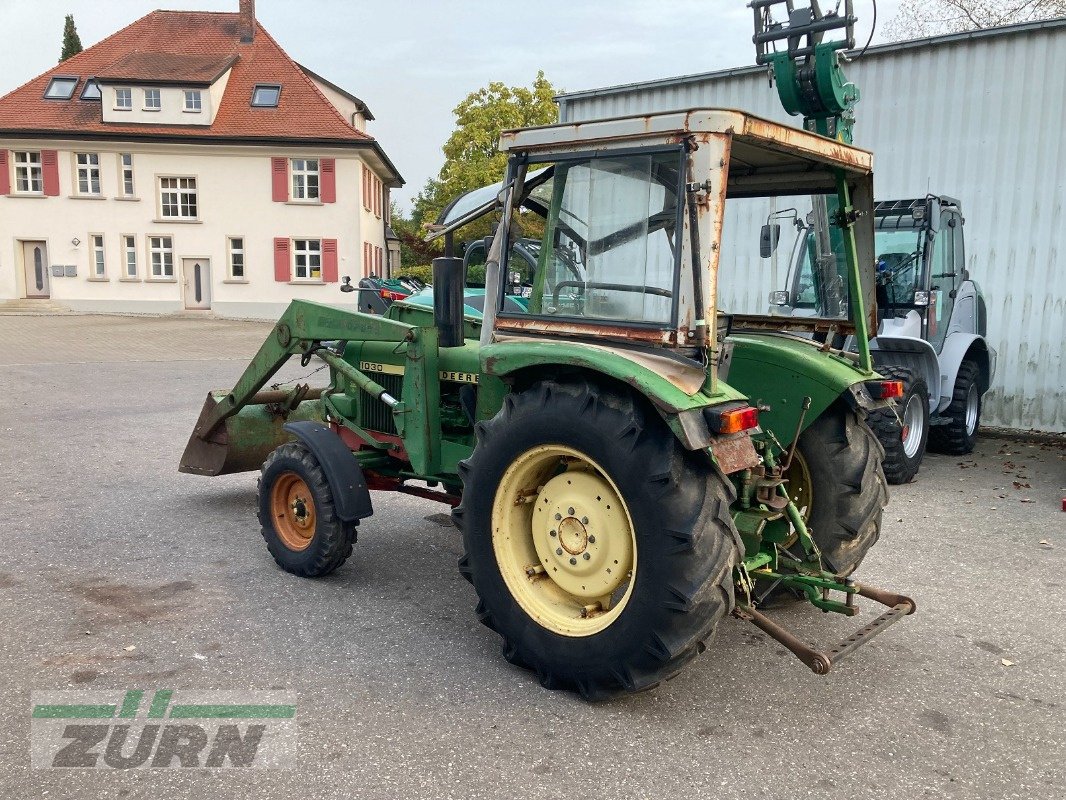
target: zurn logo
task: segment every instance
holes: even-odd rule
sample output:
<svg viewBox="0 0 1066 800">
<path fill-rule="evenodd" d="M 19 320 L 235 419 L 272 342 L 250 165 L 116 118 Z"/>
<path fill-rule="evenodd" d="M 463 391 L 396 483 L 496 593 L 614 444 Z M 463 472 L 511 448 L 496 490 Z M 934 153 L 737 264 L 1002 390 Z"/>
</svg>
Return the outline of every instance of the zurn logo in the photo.
<svg viewBox="0 0 1066 800">
<path fill-rule="evenodd" d="M 211 691 L 176 691 L 157 690 L 32 692 L 31 739 L 31 764 L 34 769 L 61 768 L 101 769 L 174 768 L 258 768 L 289 769 L 295 764 L 296 732 L 296 696 L 283 692 Z"/>
</svg>

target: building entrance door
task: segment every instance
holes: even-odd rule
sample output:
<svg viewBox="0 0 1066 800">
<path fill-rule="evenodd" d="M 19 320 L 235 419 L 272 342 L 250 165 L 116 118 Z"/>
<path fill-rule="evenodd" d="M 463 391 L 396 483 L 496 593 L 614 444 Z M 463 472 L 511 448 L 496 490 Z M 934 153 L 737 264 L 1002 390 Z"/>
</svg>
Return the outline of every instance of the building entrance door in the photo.
<svg viewBox="0 0 1066 800">
<path fill-rule="evenodd" d="M 26 283 L 26 298 L 50 298 L 49 267 L 46 242 L 42 241 L 23 241 L 23 254 Z"/>
<path fill-rule="evenodd" d="M 210 309 L 211 305 L 210 288 L 210 264 L 208 259 L 202 258 L 198 259 L 183 259 L 183 273 L 185 308 L 197 310 Z"/>
</svg>

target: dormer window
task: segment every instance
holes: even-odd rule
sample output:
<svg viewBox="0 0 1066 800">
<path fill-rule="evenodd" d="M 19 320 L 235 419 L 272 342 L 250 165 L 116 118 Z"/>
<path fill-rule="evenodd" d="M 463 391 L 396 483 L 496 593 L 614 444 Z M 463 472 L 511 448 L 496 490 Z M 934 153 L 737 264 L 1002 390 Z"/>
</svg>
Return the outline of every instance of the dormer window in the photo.
<svg viewBox="0 0 1066 800">
<path fill-rule="evenodd" d="M 200 90 L 184 90 L 184 111 L 197 113 L 202 110 L 202 95 Z"/>
<path fill-rule="evenodd" d="M 255 84 L 251 99 L 251 107 L 277 107 L 279 102 L 281 86 L 277 84 Z"/>
<path fill-rule="evenodd" d="M 77 85 L 79 79 L 77 77 L 57 76 L 52 78 L 48 86 L 44 95 L 45 99 L 53 99 L 66 100 L 71 98 Z"/>
<path fill-rule="evenodd" d="M 159 111 L 161 108 L 161 98 L 159 89 L 144 89 L 144 110 L 149 111 Z"/>
<path fill-rule="evenodd" d="M 120 110 L 132 110 L 132 88 L 115 88 L 115 109 Z"/>
<path fill-rule="evenodd" d="M 101 100 L 102 95 L 99 84 L 94 77 L 86 80 L 85 84 L 81 93 L 80 98 L 86 100 Z"/>
</svg>

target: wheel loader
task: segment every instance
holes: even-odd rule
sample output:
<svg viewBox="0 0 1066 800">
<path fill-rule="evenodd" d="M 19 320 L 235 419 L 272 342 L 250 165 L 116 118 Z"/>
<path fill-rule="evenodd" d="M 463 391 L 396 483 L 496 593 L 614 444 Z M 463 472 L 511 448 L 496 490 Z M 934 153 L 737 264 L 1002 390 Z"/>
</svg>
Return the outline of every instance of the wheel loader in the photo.
<svg viewBox="0 0 1066 800">
<path fill-rule="evenodd" d="M 995 374 L 996 352 L 986 340 L 987 315 L 984 297 L 966 268 L 961 203 L 944 195 L 928 195 L 921 198 L 876 202 L 874 207 L 878 321 L 877 335 L 870 343 L 876 368 L 884 375 L 903 381 L 905 389 L 896 409 L 886 409 L 871 415 L 869 420 L 886 452 L 882 465 L 889 483 L 907 483 L 915 478 L 927 447 L 934 451 L 959 456 L 973 451 L 979 429 L 982 398 Z M 786 221 L 796 230 L 788 257 L 791 264 L 784 290 L 771 292 L 772 313 L 788 315 L 811 315 L 825 300 L 821 278 L 817 269 L 821 236 L 805 218 L 791 210 L 775 214 L 762 229 L 762 238 L 771 242 L 771 252 L 780 238 L 780 225 Z"/>
<path fill-rule="evenodd" d="M 464 545 L 458 568 L 478 594 L 477 617 L 502 637 L 504 658 L 535 672 L 544 687 L 574 689 L 590 700 L 655 687 L 706 650 L 721 619 L 730 614 L 758 625 L 819 675 L 916 608 L 913 599 L 854 580 L 853 573 L 879 534 L 886 494 L 878 443 L 864 420 L 903 390 L 874 371 L 867 343 L 875 312 L 875 286 L 866 265 L 873 261 L 872 156 L 863 150 L 733 110 L 693 110 L 504 132 L 500 145 L 509 161 L 501 193 L 434 233 L 446 240 L 446 255 L 434 260 L 432 308 L 412 298 L 394 301 L 382 316 L 294 300 L 232 389 L 209 394 L 181 461 L 182 472 L 211 475 L 259 469 L 258 516 L 266 547 L 282 569 L 310 578 L 333 572 L 351 555 L 359 524 L 373 514 L 373 491 L 396 491 L 448 504 Z M 716 280 L 727 204 L 751 197 L 819 197 L 847 274 L 838 315 L 786 320 L 718 313 Z M 887 609 L 831 649 L 814 648 L 762 613 L 764 597 L 788 589 L 822 611 L 855 616 L 862 596 Z M 481 313 L 469 314 L 462 264 L 449 246 L 464 224 L 491 213 L 500 220 L 488 250 Z M 536 268 L 516 294 L 509 258 L 522 233 L 516 218 L 532 212 L 542 225 Z M 266 388 L 274 374 L 293 356 L 325 361 L 331 377 L 326 387 Z M 854 336 L 860 345 L 855 355 L 833 346 L 837 336 Z"/>
</svg>

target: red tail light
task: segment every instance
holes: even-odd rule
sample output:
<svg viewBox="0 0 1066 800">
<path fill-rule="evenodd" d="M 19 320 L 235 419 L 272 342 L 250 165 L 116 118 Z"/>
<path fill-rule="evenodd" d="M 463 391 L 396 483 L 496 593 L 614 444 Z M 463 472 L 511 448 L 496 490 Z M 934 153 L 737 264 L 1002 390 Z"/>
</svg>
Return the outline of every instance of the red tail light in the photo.
<svg viewBox="0 0 1066 800">
<path fill-rule="evenodd" d="M 904 385 L 902 381 L 894 380 L 887 380 L 885 381 L 871 381 L 866 383 L 867 388 L 874 399 L 883 399 L 898 398 L 904 396 Z"/>
<path fill-rule="evenodd" d="M 758 410 L 746 404 L 724 408 L 708 408 L 704 413 L 710 428 L 715 434 L 730 434 L 752 429 L 758 426 Z"/>
</svg>

